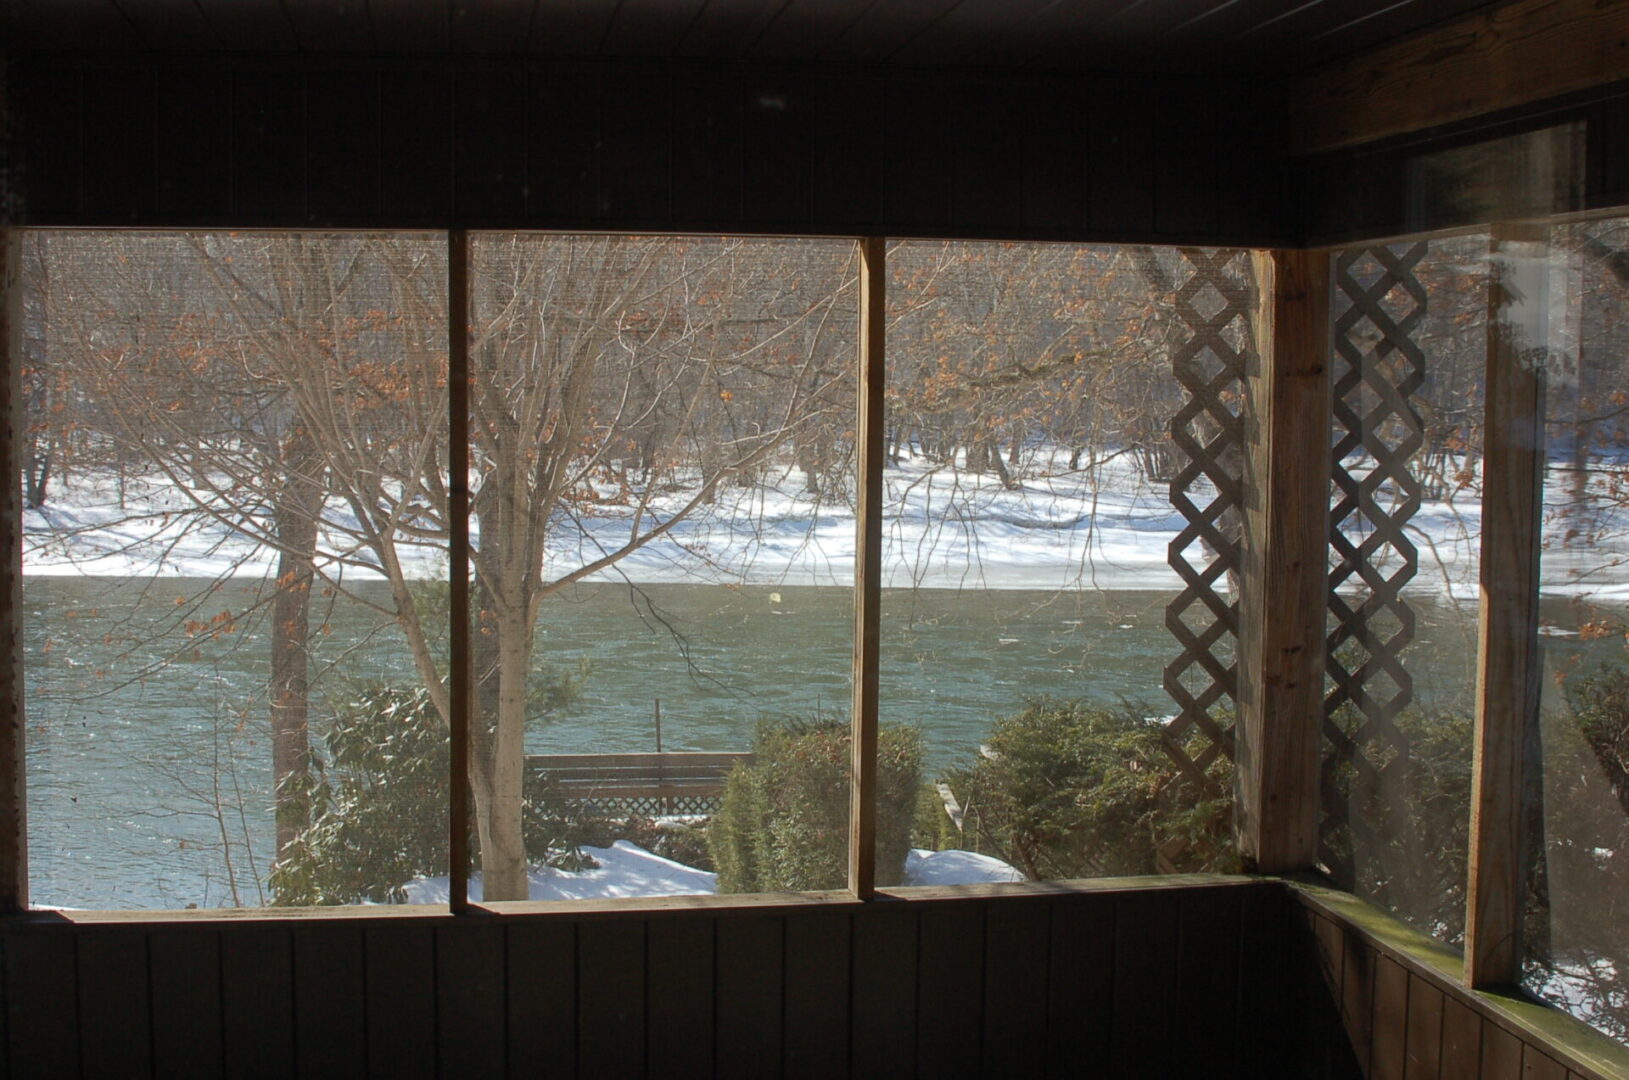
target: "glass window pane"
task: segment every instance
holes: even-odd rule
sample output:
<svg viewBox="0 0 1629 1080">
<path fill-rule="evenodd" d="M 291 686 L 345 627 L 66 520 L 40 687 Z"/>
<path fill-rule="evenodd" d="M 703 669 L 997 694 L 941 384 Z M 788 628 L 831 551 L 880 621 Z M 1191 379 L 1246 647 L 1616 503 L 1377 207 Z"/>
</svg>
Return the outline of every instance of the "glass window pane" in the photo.
<svg viewBox="0 0 1629 1080">
<path fill-rule="evenodd" d="M 1331 600 L 1320 853 L 1333 879 L 1446 943 L 1462 941 L 1477 643 L 1483 386 L 1487 335 L 1488 239 L 1486 234 L 1336 252 L 1332 300 L 1335 459 L 1331 507 Z"/>
<path fill-rule="evenodd" d="M 850 682 L 853 624 L 855 358 L 857 318 L 855 245 L 850 241 L 482 234 L 472 244 L 471 457 L 475 715 L 473 757 L 478 864 L 470 895 L 496 899 L 838 888 L 846 885 Z"/>
<path fill-rule="evenodd" d="M 446 427 L 445 266 L 441 240 L 419 235 L 38 233 L 27 234 L 24 259 L 26 468 L 25 623 L 30 869 L 35 903 L 81 907 L 175 908 L 400 900 L 411 877 L 445 872 Z"/>
<path fill-rule="evenodd" d="M 881 701 L 883 734 L 919 732 L 927 766 L 915 809 L 904 792 L 880 808 L 878 880 L 919 885 L 1233 869 L 1230 726 L 1234 636 L 1205 602 L 1181 612 L 1182 582 L 1169 564 L 1183 528 L 1172 489 L 1188 463 L 1168 433 L 1191 396 L 1172 374 L 1180 366 L 1196 387 L 1213 387 L 1217 420 L 1200 433 L 1219 472 L 1241 469 L 1243 358 L 1250 352 L 1248 253 L 1004 243 L 905 242 L 890 250 L 887 464 L 884 522 Z M 1209 645 L 1183 662 L 1167 621 L 1190 618 Z M 1178 490 L 1202 507 L 1219 498 L 1215 485 L 1194 470 Z M 1217 610 L 1236 603 L 1234 578 L 1222 572 L 1215 586 Z M 1237 508 L 1219 508 L 1221 532 L 1238 543 Z M 1196 544 L 1189 554 L 1199 565 L 1221 556 Z M 1191 701 L 1184 710 L 1167 694 L 1168 679 Z"/>
<path fill-rule="evenodd" d="M 1552 228 L 1549 235 L 1547 337 L 1547 393 L 1540 643 L 1544 664 L 1539 735 L 1528 751 L 1534 793 L 1540 797 L 1530 852 L 1536 865 L 1525 930 L 1525 983 L 1532 991 L 1621 1040 L 1629 1041 L 1629 786 L 1629 540 L 1625 530 L 1624 495 L 1629 489 L 1629 412 L 1629 325 L 1629 280 L 1625 276 L 1629 223 L 1612 220 Z"/>
</svg>

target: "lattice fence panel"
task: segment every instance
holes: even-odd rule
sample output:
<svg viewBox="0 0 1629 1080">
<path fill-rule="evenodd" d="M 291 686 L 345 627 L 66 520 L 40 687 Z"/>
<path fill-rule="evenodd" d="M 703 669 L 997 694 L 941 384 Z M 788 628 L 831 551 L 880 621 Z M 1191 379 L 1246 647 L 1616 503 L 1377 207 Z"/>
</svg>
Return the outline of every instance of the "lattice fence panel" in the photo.
<svg viewBox="0 0 1629 1080">
<path fill-rule="evenodd" d="M 1415 633 L 1415 614 L 1401 592 L 1418 570 L 1418 552 L 1405 530 L 1421 504 L 1422 486 L 1412 461 L 1424 445 L 1424 424 L 1415 399 L 1426 379 L 1425 355 L 1414 338 L 1427 313 L 1427 293 L 1415 273 L 1428 245 L 1420 243 L 1344 251 L 1335 259 L 1332 481 L 1330 527 L 1329 625 L 1324 730 L 1326 741 L 1321 780 L 1323 818 L 1319 854 L 1334 879 L 1349 887 L 1354 879 L 1353 851 L 1380 840 L 1365 833 L 1370 814 L 1352 812 L 1401 791 L 1404 785 L 1389 781 L 1408 765 L 1409 744 L 1395 721 L 1413 697 L 1412 679 L 1401 658 Z M 1388 817 L 1398 821 L 1407 808 L 1391 806 Z"/>
<path fill-rule="evenodd" d="M 1184 402 L 1171 420 L 1171 436 L 1182 464 L 1170 485 L 1170 499 L 1187 523 L 1169 546 L 1168 562 L 1183 580 L 1183 590 L 1166 608 L 1166 624 L 1182 649 L 1164 672 L 1164 687 L 1177 706 L 1177 715 L 1165 728 L 1165 748 L 1187 778 L 1204 790 L 1216 788 L 1211 766 L 1233 756 L 1233 718 L 1237 708 L 1238 576 L 1240 572 L 1245 452 L 1245 382 L 1254 344 L 1251 340 L 1252 272 L 1247 251 L 1184 249 L 1174 308 L 1182 324 L 1182 335 L 1172 354 L 1173 373 L 1184 391 Z"/>
<path fill-rule="evenodd" d="M 723 795 L 688 795 L 664 797 L 601 794 L 557 797 L 556 802 L 580 819 L 598 821 L 621 821 L 631 818 L 653 818 L 672 815 L 685 816 L 710 816 L 717 813 Z"/>
</svg>

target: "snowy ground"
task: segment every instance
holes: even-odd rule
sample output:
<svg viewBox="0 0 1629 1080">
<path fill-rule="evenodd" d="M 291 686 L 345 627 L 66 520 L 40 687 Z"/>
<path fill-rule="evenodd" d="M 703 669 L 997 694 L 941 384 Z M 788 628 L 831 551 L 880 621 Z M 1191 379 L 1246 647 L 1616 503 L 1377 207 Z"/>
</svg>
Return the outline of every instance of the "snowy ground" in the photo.
<svg viewBox="0 0 1629 1080">
<path fill-rule="evenodd" d="M 890 587 L 1176 589 L 1181 583 L 1168 566 L 1168 548 L 1184 524 L 1164 485 L 1145 482 L 1125 455 L 1091 470 L 1067 470 L 1066 455 L 1041 453 L 1018 488 L 1007 490 L 995 478 L 908 457 L 885 473 L 883 585 Z M 25 573 L 32 575 L 169 576 L 266 575 L 275 563 L 275 553 L 226 523 L 230 516 L 199 514 L 200 502 L 172 484 L 127 479 L 121 492 L 109 478 L 76 474 L 56 489 L 47 507 L 25 513 Z M 810 494 L 800 470 L 788 467 L 755 486 L 722 488 L 718 500 L 599 576 L 641 582 L 851 585 L 856 521 L 851 497 Z M 1629 517 L 1604 487 L 1591 504 L 1584 534 L 1569 543 L 1563 538 L 1581 522 L 1562 502 L 1546 507 L 1545 591 L 1629 600 Z M 1420 560 L 1411 589 L 1474 597 L 1480 511 L 1475 491 L 1467 488 L 1446 499 L 1424 502 L 1407 528 Z M 550 530 L 549 573 L 562 574 L 626 543 L 632 518 L 627 507 L 603 504 Z M 325 574 L 352 580 L 372 578 L 373 554 L 343 541 L 355 519 L 337 502 L 328 507 Z M 404 564 L 412 577 L 432 578 L 446 573 L 440 547 L 403 547 Z M 661 495 L 644 524 L 663 520 L 692 494 L 683 488 Z M 234 518 L 256 532 L 267 528 L 263 513 Z M 1559 470 L 1549 486 L 1559 499 L 1571 484 Z"/>
<path fill-rule="evenodd" d="M 595 869 L 571 872 L 544 866 L 534 867 L 530 874 L 530 900 L 563 900 L 686 895 L 710 895 L 716 893 L 716 875 L 680 864 L 620 839 L 609 848 L 583 847 L 581 851 L 599 865 Z M 911 850 L 905 866 L 906 885 L 943 885 L 1025 881 L 1021 872 L 992 857 L 964 851 L 931 852 L 919 849 Z M 407 903 L 434 904 L 447 903 L 449 884 L 445 875 L 410 882 L 405 887 Z M 481 874 L 474 873 L 469 882 L 470 900 L 481 900 Z"/>
</svg>

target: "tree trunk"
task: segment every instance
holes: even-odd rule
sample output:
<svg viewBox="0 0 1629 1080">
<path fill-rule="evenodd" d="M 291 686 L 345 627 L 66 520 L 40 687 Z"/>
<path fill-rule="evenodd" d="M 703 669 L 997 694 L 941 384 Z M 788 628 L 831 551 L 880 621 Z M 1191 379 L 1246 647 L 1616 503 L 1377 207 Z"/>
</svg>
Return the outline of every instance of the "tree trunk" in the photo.
<svg viewBox="0 0 1629 1080">
<path fill-rule="evenodd" d="M 279 860 L 309 822 L 309 666 L 310 598 L 322 492 L 310 478 L 315 470 L 314 454 L 305 437 L 296 436 L 300 444 L 288 458 L 289 480 L 272 512 L 280 548 L 271 624 L 270 718 L 272 738 L 277 856 Z"/>
<path fill-rule="evenodd" d="M 479 650 L 496 661 L 480 669 L 478 702 L 490 702 L 491 712 L 481 708 L 472 720 L 471 782 L 475 798 L 484 901 L 523 900 L 529 897 L 528 870 L 522 826 L 522 805 L 528 674 L 532 655 L 532 629 L 523 605 L 496 612 L 491 635 L 483 635 L 496 646 Z"/>
</svg>

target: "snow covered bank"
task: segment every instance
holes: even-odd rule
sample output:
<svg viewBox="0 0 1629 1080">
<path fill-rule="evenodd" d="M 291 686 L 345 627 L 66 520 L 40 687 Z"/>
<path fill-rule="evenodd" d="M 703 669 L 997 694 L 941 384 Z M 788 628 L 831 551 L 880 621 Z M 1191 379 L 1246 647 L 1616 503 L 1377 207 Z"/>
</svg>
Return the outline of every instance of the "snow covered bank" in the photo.
<svg viewBox="0 0 1629 1080">
<path fill-rule="evenodd" d="M 1181 583 L 1168 564 L 1168 549 L 1184 525 L 1163 484 L 1149 483 L 1124 456 L 1092 469 L 1068 470 L 1066 454 L 1038 452 L 1032 475 L 1010 490 L 995 477 L 907 456 L 885 472 L 883 584 L 887 587 L 1147 590 L 1178 589 Z M 209 495 L 201 488 L 193 495 L 156 477 L 115 481 L 95 474 L 75 474 L 43 508 L 25 512 L 25 575 L 174 576 L 264 576 L 273 572 L 276 551 L 253 538 L 270 532 L 269 510 L 210 517 L 197 508 Z M 760 484 L 721 488 L 718 499 L 591 580 L 630 580 L 641 583 L 730 583 L 851 586 L 856 521 L 851 494 L 819 495 L 808 491 L 802 470 L 788 467 L 769 472 Z M 1629 599 L 1629 513 L 1604 490 L 1592 505 L 1589 542 L 1566 542 L 1577 523 L 1560 505 L 1547 508 L 1544 582 L 1547 593 Z M 1474 597 L 1481 520 L 1477 494 L 1468 488 L 1447 501 L 1425 501 L 1408 526 L 1407 535 L 1418 550 L 1418 569 L 1410 590 Z M 607 500 L 557 522 L 547 542 L 547 574 L 563 574 L 625 544 L 634 519 L 632 509 Z M 355 545 L 355 517 L 337 500 L 325 510 L 323 574 L 349 581 L 377 578 L 374 554 Z M 445 556 L 434 544 L 400 546 L 407 575 L 430 580 L 445 573 Z M 687 502 L 695 488 L 681 484 L 655 499 L 643 525 L 664 520 Z M 1551 485 L 1558 494 L 1568 490 L 1560 476 Z"/>
<path fill-rule="evenodd" d="M 531 900 L 566 900 L 685 895 L 710 895 L 716 893 L 716 875 L 666 859 L 621 839 L 608 848 L 584 847 L 580 850 L 599 865 L 594 869 L 572 872 L 544 866 L 534 867 L 529 874 Z M 920 849 L 911 851 L 905 867 L 906 885 L 953 885 L 1026 880 L 1020 872 L 997 859 L 965 851 L 928 852 Z M 412 881 L 405 886 L 407 902 L 423 904 L 445 903 L 448 899 L 449 879 L 440 876 Z M 482 899 L 481 876 L 475 872 L 469 882 L 470 900 L 478 902 Z"/>
</svg>

